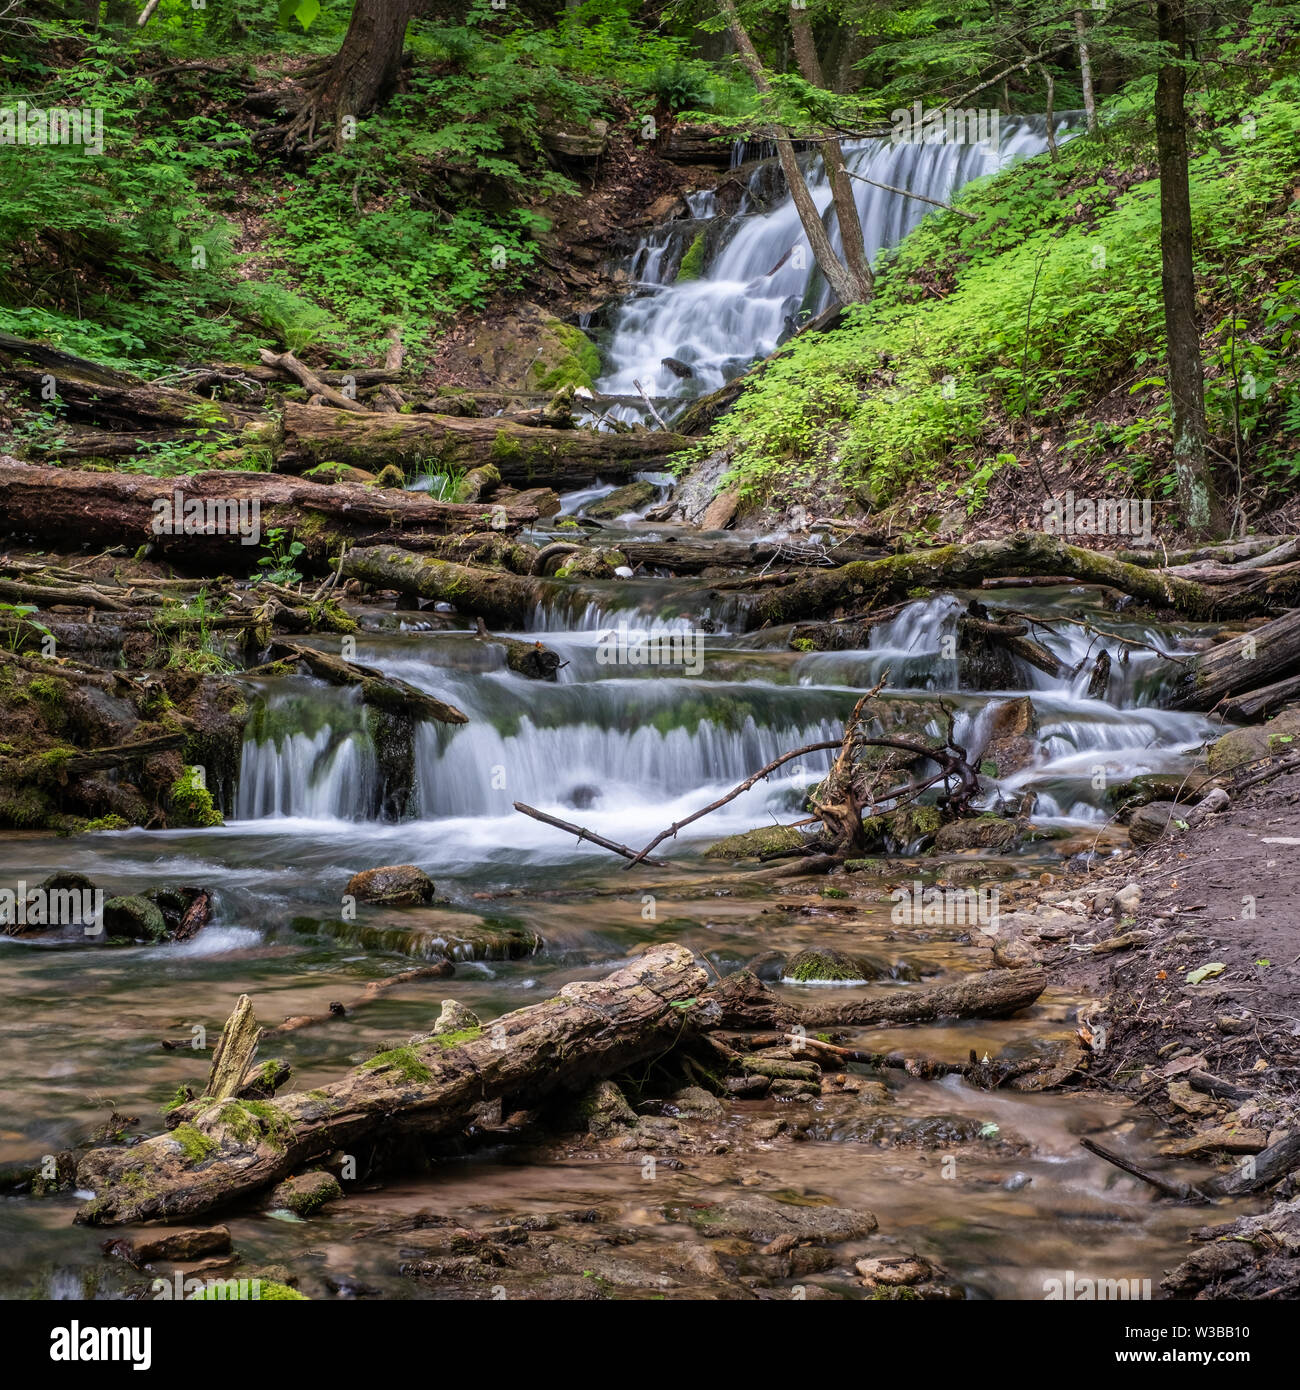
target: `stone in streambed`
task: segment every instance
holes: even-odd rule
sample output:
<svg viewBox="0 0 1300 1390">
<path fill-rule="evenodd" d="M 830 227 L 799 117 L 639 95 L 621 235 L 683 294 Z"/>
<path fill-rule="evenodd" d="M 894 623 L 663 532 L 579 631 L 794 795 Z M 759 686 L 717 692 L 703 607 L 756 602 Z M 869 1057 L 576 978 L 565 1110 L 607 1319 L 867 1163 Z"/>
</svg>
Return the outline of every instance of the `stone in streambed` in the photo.
<svg viewBox="0 0 1300 1390">
<path fill-rule="evenodd" d="M 877 978 L 882 973 L 865 960 L 830 948 L 818 950 L 803 950 L 790 957 L 785 966 L 784 978 L 801 982 L 831 982 L 844 983 L 868 981 Z"/>
<path fill-rule="evenodd" d="M 398 906 L 414 906 L 432 901 L 435 890 L 434 882 L 420 869 L 411 865 L 394 865 L 375 868 L 356 873 L 349 880 L 345 888 L 345 894 L 362 901 Z"/>
<path fill-rule="evenodd" d="M 1025 833 L 1026 827 L 1015 821 L 990 815 L 954 821 L 942 826 L 937 832 L 934 847 L 935 853 L 940 855 L 968 850 L 989 850 L 1004 852 L 1016 847 Z"/>
<path fill-rule="evenodd" d="M 656 495 L 656 488 L 650 483 L 636 482 L 616 489 L 604 498 L 592 503 L 583 509 L 586 516 L 595 519 L 615 519 L 652 502 Z"/>
<path fill-rule="evenodd" d="M 666 1219 L 685 1222 L 707 1237 L 741 1239 L 765 1245 L 780 1241 L 833 1244 L 869 1235 L 877 1229 L 877 1219 L 868 1211 L 856 1211 L 822 1204 L 815 1199 L 784 1201 L 756 1193 L 747 1193 L 710 1205 L 691 1205 L 665 1208 Z"/>
<path fill-rule="evenodd" d="M 167 935 L 167 924 L 162 912 L 158 906 L 142 895 L 127 895 L 108 899 L 104 904 L 103 915 L 103 924 L 106 934 L 111 938 L 146 939 L 153 941 L 163 941 Z"/>
<path fill-rule="evenodd" d="M 310 1216 L 328 1203 L 343 1197 L 342 1187 L 331 1173 L 320 1171 L 311 1171 L 288 1179 L 277 1186 L 271 1194 L 271 1206 L 278 1208 L 284 1208 L 301 1217 Z"/>
<path fill-rule="evenodd" d="M 105 1253 L 117 1255 L 138 1266 L 160 1261 L 187 1262 L 210 1256 L 230 1254 L 232 1248 L 230 1230 L 224 1226 L 215 1226 L 207 1228 L 191 1228 L 148 1231 L 136 1237 L 107 1241 L 104 1246 Z"/>
<path fill-rule="evenodd" d="M 1128 829 L 1131 843 L 1136 846 L 1151 844 L 1173 829 L 1177 829 L 1175 822 L 1185 817 L 1186 810 L 1173 801 L 1154 801 L 1134 809 L 1128 822 Z"/>
</svg>

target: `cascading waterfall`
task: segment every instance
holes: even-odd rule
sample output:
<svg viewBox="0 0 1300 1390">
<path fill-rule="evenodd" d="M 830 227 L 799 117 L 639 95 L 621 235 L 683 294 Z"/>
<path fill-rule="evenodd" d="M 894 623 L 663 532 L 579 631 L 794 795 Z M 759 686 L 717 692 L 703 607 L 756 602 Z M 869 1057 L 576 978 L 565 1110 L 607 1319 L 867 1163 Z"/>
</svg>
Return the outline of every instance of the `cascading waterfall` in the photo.
<svg viewBox="0 0 1300 1390">
<path fill-rule="evenodd" d="M 604 352 L 610 367 L 596 384 L 600 394 L 635 398 L 638 381 L 650 397 L 687 400 L 712 391 L 776 349 L 799 322 L 826 307 L 830 296 L 818 273 L 796 209 L 773 162 L 760 163 L 750 175 L 742 202 L 734 214 L 720 217 L 713 194 L 695 194 L 689 204 L 690 217 L 654 230 L 636 250 L 625 267 L 640 291 L 618 306 Z M 1039 154 L 1046 148 L 1046 121 L 1041 115 L 1002 118 L 996 148 L 974 143 L 894 143 L 884 138 L 845 144 L 846 165 L 853 174 L 944 202 L 970 180 L 992 173 L 1017 158 Z M 859 181 L 855 196 L 869 257 L 897 244 L 933 206 Z M 826 219 L 837 252 L 842 246 L 821 156 L 806 153 L 800 157 L 815 203 Z M 680 278 L 681 258 L 698 236 L 703 238 L 705 268 L 695 279 Z M 1076 123 L 1068 112 L 1056 120 L 1058 140 L 1067 138 Z M 624 403 L 609 413 L 617 418 L 641 419 L 640 408 Z M 685 379 L 664 363 L 667 358 L 686 365 L 693 374 Z"/>
</svg>

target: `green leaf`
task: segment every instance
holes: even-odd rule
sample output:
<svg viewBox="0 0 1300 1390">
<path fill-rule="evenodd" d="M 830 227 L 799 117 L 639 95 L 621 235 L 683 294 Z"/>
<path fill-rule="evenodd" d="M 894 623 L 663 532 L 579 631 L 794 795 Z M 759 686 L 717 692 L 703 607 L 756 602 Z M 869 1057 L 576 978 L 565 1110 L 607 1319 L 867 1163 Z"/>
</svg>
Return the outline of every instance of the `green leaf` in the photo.
<svg viewBox="0 0 1300 1390">
<path fill-rule="evenodd" d="M 1186 982 L 1190 984 L 1198 984 L 1209 978 L 1221 974 L 1227 968 L 1224 963 L 1212 962 L 1187 972 Z"/>
</svg>

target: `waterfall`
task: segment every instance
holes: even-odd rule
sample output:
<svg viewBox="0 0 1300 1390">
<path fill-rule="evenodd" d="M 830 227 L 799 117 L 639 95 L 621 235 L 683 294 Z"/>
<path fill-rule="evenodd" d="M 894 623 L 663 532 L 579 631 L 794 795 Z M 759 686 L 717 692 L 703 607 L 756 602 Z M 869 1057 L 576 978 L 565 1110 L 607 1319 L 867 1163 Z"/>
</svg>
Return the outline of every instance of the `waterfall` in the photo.
<svg viewBox="0 0 1300 1390">
<path fill-rule="evenodd" d="M 819 312 L 830 302 L 794 205 L 774 162 L 761 162 L 751 171 L 740 206 L 733 215 L 719 215 L 713 194 L 692 195 L 688 217 L 654 230 L 639 245 L 625 267 L 639 290 L 617 308 L 604 350 L 608 369 L 596 384 L 599 394 L 635 397 L 637 380 L 651 397 L 691 399 L 714 390 L 775 350 L 802 320 Z M 1045 118 L 1021 115 L 1002 119 L 996 149 L 973 143 L 893 143 L 885 138 L 845 143 L 846 166 L 854 174 L 945 202 L 970 180 L 995 172 L 1015 159 L 1038 154 L 1047 148 Z M 854 193 L 870 258 L 899 242 L 933 207 L 858 181 Z M 821 156 L 806 153 L 799 158 L 814 200 L 826 220 L 836 251 L 843 247 Z M 705 266 L 698 279 L 678 279 L 682 257 L 698 236 L 703 238 Z M 609 413 L 617 418 L 641 419 L 640 407 L 624 403 Z M 1075 120 L 1067 113 L 1058 119 L 1058 139 L 1068 138 Z M 684 380 L 663 359 L 686 364 L 694 375 Z"/>
</svg>

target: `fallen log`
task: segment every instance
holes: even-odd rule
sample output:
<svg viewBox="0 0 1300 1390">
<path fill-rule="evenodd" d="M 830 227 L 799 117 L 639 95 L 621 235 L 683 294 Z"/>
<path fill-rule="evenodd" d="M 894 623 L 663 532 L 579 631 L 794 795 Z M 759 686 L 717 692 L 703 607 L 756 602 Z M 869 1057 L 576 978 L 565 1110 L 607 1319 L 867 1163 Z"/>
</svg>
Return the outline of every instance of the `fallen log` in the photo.
<svg viewBox="0 0 1300 1390">
<path fill-rule="evenodd" d="M 876 558 L 879 553 L 840 547 L 772 541 L 752 541 L 721 539 L 668 538 L 663 540 L 641 540 L 619 541 L 619 548 L 627 557 L 630 564 L 670 570 L 678 574 L 692 574 L 710 568 L 747 568 L 760 566 L 779 559 L 783 564 L 822 567 Z"/>
<path fill-rule="evenodd" d="M 930 1022 L 942 1018 L 1004 1018 L 1032 1005 L 1047 986 L 1047 973 L 1042 970 L 998 970 L 969 975 L 953 984 L 924 989 L 893 990 L 889 994 L 863 999 L 801 1007 L 784 1002 L 746 969 L 728 976 L 709 991 L 708 999 L 719 1026 L 737 1028 L 822 1029 L 840 1026 L 870 1026 L 885 1027 Z"/>
<path fill-rule="evenodd" d="M 1292 588 L 1300 592 L 1300 574 L 1287 567 L 1268 576 L 1247 569 L 1233 584 L 1211 585 L 1118 561 L 1101 553 L 1074 546 L 1046 533 L 1022 532 L 1005 539 L 946 546 L 854 563 L 812 574 L 760 595 L 749 610 L 752 627 L 832 615 L 836 610 L 860 611 L 920 589 L 975 588 L 985 576 L 1012 573 L 1070 575 L 1077 581 L 1109 586 L 1157 608 L 1171 608 L 1192 617 L 1205 619 L 1254 614 L 1278 603 Z"/>
<path fill-rule="evenodd" d="M 68 469 L 0 460 L 0 516 L 8 533 L 56 541 L 137 547 L 147 541 L 178 558 L 233 560 L 238 555 L 250 566 L 257 557 L 259 539 L 275 527 L 306 544 L 308 557 L 317 562 L 360 531 L 443 533 L 483 527 L 490 518 L 496 529 L 513 529 L 536 518 L 533 508 L 504 508 L 490 516 L 483 505 L 445 503 L 416 492 L 373 489 L 340 482 L 327 486 L 301 480 L 239 470 L 203 472 L 180 479 Z M 344 418 L 339 411 L 330 411 L 331 418 Z"/>
<path fill-rule="evenodd" d="M 353 547 L 343 558 L 341 574 L 346 579 L 356 579 L 382 589 L 392 589 L 431 600 L 451 603 L 461 613 L 482 618 L 489 624 L 524 629 L 544 594 L 563 591 L 563 583 L 456 564 L 391 546 Z"/>
<path fill-rule="evenodd" d="M 277 641 L 272 644 L 272 655 L 286 655 L 306 665 L 312 674 L 335 685 L 360 687 L 362 702 L 391 712 L 453 724 L 467 724 L 469 718 L 459 709 L 398 678 L 385 676 L 382 671 L 296 643 Z"/>
<path fill-rule="evenodd" d="M 1220 643 L 1190 660 L 1177 685 L 1168 697 L 1169 708 L 1209 710 L 1230 696 L 1257 689 L 1264 683 L 1286 675 L 1300 664 L 1300 609 L 1295 609 L 1238 637 Z"/>
<path fill-rule="evenodd" d="M 273 427 L 265 415 L 179 389 L 129 378 L 115 381 L 96 379 L 58 370 L 54 374 L 55 402 L 63 406 L 70 419 L 89 421 L 117 432 L 145 426 L 196 430 L 200 428 L 224 430 L 239 433 L 251 427 L 256 432 L 273 433 Z M 10 364 L 2 374 L 26 389 L 37 403 L 49 406 L 43 395 L 51 372 Z"/>
<path fill-rule="evenodd" d="M 1233 697 L 1222 705 L 1222 713 L 1225 719 L 1232 722 L 1250 722 L 1300 696 L 1300 673 Z"/>
<path fill-rule="evenodd" d="M 504 482 L 521 488 L 547 484 L 561 492 L 591 484 L 597 478 L 628 479 L 633 473 L 659 465 L 690 442 L 681 436 L 649 431 L 623 433 L 529 427 L 503 418 L 479 418 L 429 414 L 392 415 L 375 412 L 357 414 L 287 402 L 283 416 L 284 442 L 276 464 L 281 471 L 300 472 L 318 462 L 334 461 L 374 470 L 391 462 L 402 468 L 431 467 L 429 460 L 436 460 L 436 469 L 471 469 L 494 464 Z"/>
<path fill-rule="evenodd" d="M 456 1134 L 484 1101 L 526 1099 L 530 1104 L 558 1092 L 574 1092 L 591 1081 L 668 1051 L 693 1025 L 693 1015 L 681 1006 L 701 995 L 709 978 L 686 948 L 671 943 L 654 948 L 604 980 L 570 983 L 555 997 L 508 1014 L 466 1035 L 449 1034 L 379 1055 L 319 1090 L 289 1093 L 250 1109 L 234 1100 L 205 1106 L 188 1124 L 129 1148 L 100 1148 L 83 1155 L 77 1169 L 78 1185 L 96 1195 L 75 1214 L 79 1223 L 102 1225 L 185 1216 L 216 1209 L 256 1192 L 339 1149 L 379 1139 L 422 1142 Z"/>
<path fill-rule="evenodd" d="M 357 1009 L 372 1002 L 393 988 L 419 980 L 448 977 L 454 974 L 454 964 L 449 960 L 443 959 L 429 964 L 411 968 L 394 975 L 367 983 L 359 996 L 347 1003 L 332 1002 L 324 1014 L 290 1016 L 278 1025 L 267 1030 L 268 1034 L 278 1034 L 298 1031 L 305 1028 L 347 1017 Z"/>
</svg>

